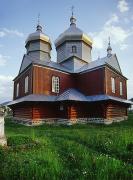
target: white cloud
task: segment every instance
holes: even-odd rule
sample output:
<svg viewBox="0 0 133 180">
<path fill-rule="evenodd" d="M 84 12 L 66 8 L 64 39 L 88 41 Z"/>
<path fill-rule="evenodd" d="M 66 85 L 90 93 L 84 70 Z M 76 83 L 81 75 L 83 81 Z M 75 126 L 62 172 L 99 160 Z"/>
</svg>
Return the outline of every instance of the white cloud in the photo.
<svg viewBox="0 0 133 180">
<path fill-rule="evenodd" d="M 105 44 L 107 48 L 107 42 L 109 35 L 111 38 L 111 44 L 118 45 L 121 49 L 122 50 L 123 48 L 127 48 L 127 45 L 125 45 L 125 42 L 127 38 L 133 34 L 133 30 L 132 28 L 128 29 L 124 29 L 124 28 L 118 25 L 115 24 L 119 22 L 119 20 L 118 16 L 114 14 L 115 15 L 112 15 L 110 19 L 106 21 L 103 27 L 100 32 L 89 33 L 93 38 L 93 43 L 94 41 L 93 47 L 98 49 L 102 49 L 105 48 Z"/>
<path fill-rule="evenodd" d="M 5 32 L 1 31 L 0 32 L 0 37 L 4 37 L 5 36 Z"/>
<path fill-rule="evenodd" d="M 127 2 L 125 1 L 127 0 L 119 0 L 118 5 L 119 6 L 117 6 L 120 12 L 123 13 L 129 10 L 129 6 Z"/>
<path fill-rule="evenodd" d="M 120 47 L 121 50 L 123 50 L 127 49 L 128 45 L 129 44 L 121 44 Z"/>
<path fill-rule="evenodd" d="M 3 37 L 8 35 L 13 36 L 22 37 L 25 35 L 23 33 L 18 31 L 19 30 L 14 29 L 10 30 L 12 29 L 2 28 L 0 31 L 0 37 Z"/>
<path fill-rule="evenodd" d="M 5 66 L 8 58 L 10 57 L 8 56 L 3 56 L 1 53 L 0 55 L 0 66 Z"/>
<path fill-rule="evenodd" d="M 12 99 L 13 87 L 13 81 L 12 83 L 13 77 L 12 76 L 8 76 L 0 75 L 0 102 Z"/>
<path fill-rule="evenodd" d="M 119 17 L 115 14 L 114 13 L 111 17 L 105 24 L 107 26 L 111 25 L 113 23 L 119 22 Z"/>
</svg>

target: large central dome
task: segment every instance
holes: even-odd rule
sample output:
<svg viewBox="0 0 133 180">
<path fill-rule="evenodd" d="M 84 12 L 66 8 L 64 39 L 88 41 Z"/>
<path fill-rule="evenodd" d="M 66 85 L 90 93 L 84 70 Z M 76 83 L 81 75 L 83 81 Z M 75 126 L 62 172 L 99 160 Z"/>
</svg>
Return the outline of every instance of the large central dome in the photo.
<svg viewBox="0 0 133 180">
<path fill-rule="evenodd" d="M 70 27 L 61 34 L 59 36 L 56 40 L 55 43 L 57 54 L 57 61 L 58 63 L 62 63 L 62 65 L 66 66 L 70 69 L 79 68 L 83 66 L 87 63 L 91 62 L 91 56 L 92 42 L 91 38 L 80 29 L 76 26 L 76 18 L 72 15 L 70 19 Z"/>
<path fill-rule="evenodd" d="M 92 42 L 91 38 L 80 29 L 76 26 L 76 21 L 75 17 L 72 16 L 70 19 L 70 27 L 62 33 L 60 34 L 58 38 L 57 38 L 55 42 L 55 46 L 57 47 L 63 43 L 64 43 L 64 41 L 78 40 L 82 41 L 81 40 L 90 46 L 92 46 Z"/>
</svg>

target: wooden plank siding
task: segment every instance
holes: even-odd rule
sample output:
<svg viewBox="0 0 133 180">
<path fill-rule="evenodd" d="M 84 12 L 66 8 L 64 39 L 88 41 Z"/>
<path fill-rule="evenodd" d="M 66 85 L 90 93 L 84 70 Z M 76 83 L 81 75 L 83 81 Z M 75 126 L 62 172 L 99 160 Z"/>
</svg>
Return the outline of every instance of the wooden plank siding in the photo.
<svg viewBox="0 0 133 180">
<path fill-rule="evenodd" d="M 104 94 L 104 77 L 105 73 L 104 72 L 104 68 L 102 68 L 92 71 L 84 73 L 78 74 L 77 77 L 77 81 L 78 83 L 77 88 L 84 94 L 88 96 L 91 95 L 95 95 Z"/>
<path fill-rule="evenodd" d="M 38 66 L 34 66 L 33 69 L 33 94 L 52 95 L 57 95 L 57 93 L 53 93 L 52 90 L 52 76 L 58 76 L 60 80 L 60 90 L 59 94 L 63 92 L 67 89 L 70 88 L 74 88 L 75 84 L 75 81 L 72 75 L 67 73 L 62 73 L 64 72 L 54 70 L 47 68 L 43 68 Z"/>
<path fill-rule="evenodd" d="M 14 100 L 30 94 L 32 94 L 32 82 L 33 84 L 32 80 L 32 76 L 33 78 L 32 73 L 32 67 L 31 67 L 29 68 L 25 71 L 25 72 L 18 76 L 14 82 L 14 93 L 13 98 Z M 27 75 L 29 78 L 28 88 L 28 92 L 26 94 L 25 91 L 25 79 Z M 19 94 L 17 98 L 16 96 L 17 84 L 19 83 Z"/>
<path fill-rule="evenodd" d="M 113 71 L 109 68 L 106 67 L 105 70 L 105 94 L 112 96 L 115 96 L 120 98 L 127 99 L 127 84 L 126 80 L 127 82 L 126 78 L 125 78 L 119 74 Z M 111 78 L 112 76 L 115 80 L 115 93 L 112 92 L 111 82 Z M 123 85 L 122 92 L 123 90 L 123 95 L 120 95 L 120 83 L 121 81 Z"/>
<path fill-rule="evenodd" d="M 126 79 L 122 76 L 121 75 L 116 73 L 107 67 L 105 69 L 104 67 L 96 70 L 84 73 L 78 74 L 71 74 L 58 71 L 48 68 L 37 66 L 33 66 L 24 73 L 17 78 L 14 83 L 14 100 L 15 99 L 22 97 L 26 95 L 31 94 L 52 95 L 57 95 L 57 93 L 53 93 L 52 90 L 52 76 L 58 76 L 60 80 L 60 90 L 59 94 L 63 93 L 66 90 L 70 88 L 75 88 L 82 92 L 84 94 L 88 96 L 90 95 L 94 95 L 105 94 L 122 98 L 127 99 L 127 90 Z M 24 81 L 26 76 L 29 76 L 29 89 L 28 93 L 24 94 Z M 112 94 L 111 81 L 111 77 L 115 78 L 115 84 L 116 92 Z M 20 85 L 19 91 L 19 96 L 17 97 L 15 96 L 16 94 L 16 88 L 18 82 Z M 120 95 L 120 82 L 122 82 L 123 86 L 123 95 Z"/>
</svg>

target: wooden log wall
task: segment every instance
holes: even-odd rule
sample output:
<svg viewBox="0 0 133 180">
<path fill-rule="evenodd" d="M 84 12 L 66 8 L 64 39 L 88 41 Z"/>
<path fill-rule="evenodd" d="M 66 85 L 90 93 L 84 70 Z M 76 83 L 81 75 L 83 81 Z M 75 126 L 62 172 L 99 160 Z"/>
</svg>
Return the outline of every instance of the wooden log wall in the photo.
<svg viewBox="0 0 133 180">
<path fill-rule="evenodd" d="M 32 119 L 32 107 L 17 107 L 13 108 L 13 115 L 14 117 L 18 117 L 26 119 Z"/>
<path fill-rule="evenodd" d="M 127 106 L 123 104 L 111 102 L 107 104 L 106 116 L 107 118 L 120 117 L 127 116 Z"/>
<path fill-rule="evenodd" d="M 105 103 L 80 103 L 74 102 L 76 103 L 69 104 L 68 111 L 68 118 L 72 119 L 79 118 L 104 118 L 106 115 L 106 107 Z"/>
</svg>

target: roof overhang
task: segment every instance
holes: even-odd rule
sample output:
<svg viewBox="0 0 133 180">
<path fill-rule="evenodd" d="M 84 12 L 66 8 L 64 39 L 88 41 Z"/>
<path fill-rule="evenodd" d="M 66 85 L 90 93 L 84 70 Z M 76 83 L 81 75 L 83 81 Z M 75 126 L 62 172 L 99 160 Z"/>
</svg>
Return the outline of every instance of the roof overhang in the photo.
<svg viewBox="0 0 133 180">
<path fill-rule="evenodd" d="M 68 89 L 61 94 L 57 96 L 49 95 L 39 95 L 33 94 L 17 99 L 13 101 L 6 105 L 10 106 L 8 107 L 24 102 L 58 102 L 69 101 L 86 102 L 90 103 L 94 102 L 107 101 L 113 101 L 122 103 L 130 105 L 133 104 L 133 102 L 130 101 L 125 99 L 119 98 L 114 96 L 104 95 L 106 94 L 98 95 L 86 96 L 80 92 L 75 89 Z"/>
</svg>

